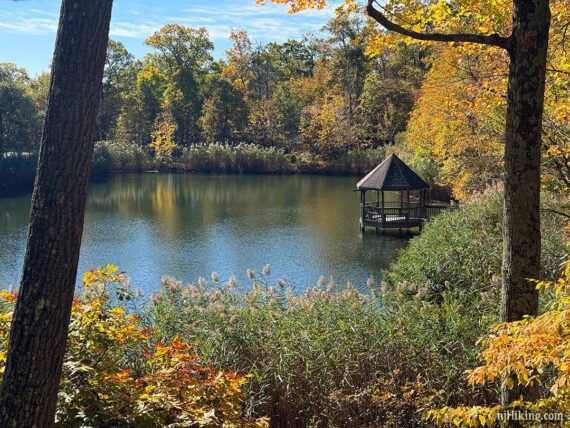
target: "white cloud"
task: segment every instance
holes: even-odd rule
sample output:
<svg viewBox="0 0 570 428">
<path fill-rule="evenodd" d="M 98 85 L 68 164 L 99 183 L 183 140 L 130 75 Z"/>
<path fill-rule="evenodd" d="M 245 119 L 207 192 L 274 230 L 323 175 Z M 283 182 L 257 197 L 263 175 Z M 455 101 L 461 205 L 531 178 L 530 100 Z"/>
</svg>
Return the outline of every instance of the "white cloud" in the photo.
<svg viewBox="0 0 570 428">
<path fill-rule="evenodd" d="M 46 18 L 26 17 L 21 16 L 11 17 L 9 15 L 8 19 L 0 21 L 0 29 L 6 30 L 10 32 L 31 35 L 43 35 L 52 33 L 57 30 L 58 20 Z"/>
<path fill-rule="evenodd" d="M 333 13 L 332 9 L 321 11 L 307 11 L 292 16 L 288 14 L 288 7 L 282 5 L 268 4 L 263 6 L 255 5 L 253 0 L 243 0 L 239 1 L 225 1 L 215 7 L 209 6 L 198 6 L 184 8 L 177 22 L 187 25 L 205 26 L 209 31 L 214 41 L 228 38 L 232 28 L 242 28 L 246 29 L 253 41 L 266 42 L 271 41 L 282 42 L 288 39 L 299 37 L 306 32 L 316 32 L 320 30 L 326 21 L 332 17 Z"/>
<path fill-rule="evenodd" d="M 223 55 L 224 50 L 230 48 L 231 42 L 228 37 L 233 28 L 245 28 L 254 43 L 282 42 L 290 38 L 297 38 L 307 32 L 317 32 L 333 14 L 333 10 L 305 12 L 289 16 L 287 6 L 272 4 L 257 6 L 253 0 L 115 0 L 111 30 L 111 36 L 122 41 L 128 50 L 140 59 L 152 49 L 142 43 L 144 39 L 164 25 L 170 23 L 177 23 L 193 27 L 206 26 L 217 49 L 213 53 L 216 58 Z M 0 61 L 10 61 L 26 67 L 33 73 L 44 71 L 51 60 L 59 16 L 60 0 L 7 1 L 0 0 Z"/>
<path fill-rule="evenodd" d="M 147 22 L 149 23 L 135 23 L 120 21 L 118 22 L 114 22 L 111 24 L 110 35 L 112 37 L 122 37 L 140 39 L 145 39 L 151 34 L 160 28 L 162 24 Z"/>
<path fill-rule="evenodd" d="M 282 42 L 290 38 L 298 37 L 305 33 L 318 31 L 333 12 L 329 10 L 319 12 L 311 11 L 291 16 L 287 12 L 287 7 L 282 5 L 268 4 L 261 6 L 255 4 L 253 0 L 222 0 L 215 6 L 209 6 L 210 2 L 203 1 L 202 5 L 180 8 L 176 8 L 166 1 L 159 6 L 155 4 L 145 4 L 143 0 L 136 2 L 116 2 L 111 29 L 111 36 L 143 40 L 166 23 L 178 23 L 189 26 L 202 26 L 207 28 L 214 42 L 227 40 L 232 28 L 245 28 L 254 42 L 267 42 L 271 41 Z M 15 2 L 10 11 L 0 11 L 0 32 L 6 32 L 25 35 L 54 35 L 57 29 L 59 2 L 39 3 L 43 6 L 28 9 L 19 6 L 19 2 Z"/>
</svg>

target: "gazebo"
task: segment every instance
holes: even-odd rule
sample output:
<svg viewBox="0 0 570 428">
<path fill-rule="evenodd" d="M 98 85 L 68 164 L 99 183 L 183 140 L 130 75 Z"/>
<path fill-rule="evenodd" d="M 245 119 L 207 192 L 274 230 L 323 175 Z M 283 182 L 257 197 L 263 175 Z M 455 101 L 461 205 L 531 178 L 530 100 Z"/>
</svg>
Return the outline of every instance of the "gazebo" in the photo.
<svg viewBox="0 0 570 428">
<path fill-rule="evenodd" d="M 391 154 L 359 182 L 356 189 L 360 194 L 360 220 L 361 230 L 364 231 L 366 226 L 382 229 L 395 228 L 401 230 L 417 227 L 421 228 L 424 222 L 430 217 L 450 207 L 446 205 L 428 204 L 427 200 L 429 185 L 396 155 Z M 367 192 L 374 192 L 376 197 L 374 202 L 367 202 Z"/>
</svg>

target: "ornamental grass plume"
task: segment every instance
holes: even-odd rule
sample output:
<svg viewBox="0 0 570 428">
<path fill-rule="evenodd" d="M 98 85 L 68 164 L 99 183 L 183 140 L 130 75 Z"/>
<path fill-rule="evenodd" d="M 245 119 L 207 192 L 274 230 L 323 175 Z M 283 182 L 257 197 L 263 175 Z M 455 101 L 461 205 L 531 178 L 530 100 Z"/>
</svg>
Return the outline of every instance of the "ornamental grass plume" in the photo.
<svg viewBox="0 0 570 428">
<path fill-rule="evenodd" d="M 300 426 L 380 426 L 392 428 L 408 426 L 428 427 L 429 423 L 422 421 L 420 409 L 430 406 L 457 402 L 464 398 L 480 397 L 487 390 L 475 392 L 462 388 L 464 372 L 475 360 L 476 352 L 470 352 L 476 340 L 488 325 L 478 318 L 483 311 L 477 296 L 445 295 L 442 304 L 425 305 L 413 296 L 419 291 L 414 285 L 413 292 L 406 295 L 391 290 L 379 298 L 367 292 L 360 292 L 353 283 L 341 288 L 332 280 L 296 293 L 283 281 L 271 282 L 268 277 L 249 269 L 248 274 L 251 287 L 245 291 L 231 280 L 205 283 L 200 295 L 183 300 L 163 291 L 165 298 L 149 308 L 149 315 L 161 340 L 166 341 L 177 336 L 192 343 L 207 362 L 219 369 L 249 375 L 243 388 L 247 398 L 243 409 L 247 416 L 268 416 L 277 421 L 293 421 Z"/>
</svg>

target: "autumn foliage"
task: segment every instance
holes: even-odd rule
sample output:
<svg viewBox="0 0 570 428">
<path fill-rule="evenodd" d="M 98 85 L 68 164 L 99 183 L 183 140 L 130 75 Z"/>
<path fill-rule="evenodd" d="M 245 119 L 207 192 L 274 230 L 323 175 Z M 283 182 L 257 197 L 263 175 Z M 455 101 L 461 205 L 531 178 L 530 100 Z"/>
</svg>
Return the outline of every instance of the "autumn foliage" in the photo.
<svg viewBox="0 0 570 428">
<path fill-rule="evenodd" d="M 537 281 L 537 289 L 544 293 L 549 293 L 554 297 L 545 313 L 535 318 L 528 317 L 520 321 L 499 324 L 493 327 L 490 334 L 481 340 L 483 350 L 480 356 L 485 364 L 468 372 L 468 383 L 472 386 L 482 385 L 496 381 L 504 383 L 507 388 L 512 389 L 515 383 L 525 386 L 538 385 L 546 391 L 539 399 L 531 400 L 523 396 L 506 408 L 499 405 L 491 407 L 449 407 L 428 411 L 425 418 L 439 425 L 452 425 L 460 427 L 493 427 L 502 411 L 515 410 L 545 414 L 570 414 L 570 341 L 568 337 L 570 333 L 570 259 L 564 264 L 562 277 L 555 281 Z"/>
<path fill-rule="evenodd" d="M 175 338 L 165 343 L 155 340 L 153 330 L 143 325 L 143 320 L 119 303 L 130 299 L 125 276 L 112 265 L 85 273 L 81 292 L 74 301 L 57 411 L 57 426 L 71 427 L 76 426 L 154 427 L 165 426 L 247 426 L 248 422 L 241 418 L 242 385 L 246 379 L 234 373 L 216 370 L 204 363 L 189 344 Z M 0 365 L 4 368 L 11 316 L 17 296 L 14 292 L 1 292 L 0 297 Z"/>
<path fill-rule="evenodd" d="M 421 41 L 385 30 L 371 20 L 361 33 L 366 39 L 366 53 L 371 57 L 379 58 L 387 52 L 393 52 L 399 45 L 414 45 L 423 48 L 429 68 L 410 118 L 405 139 L 413 166 L 430 161 L 437 165 L 439 174 L 434 178 L 438 183 L 451 187 L 456 197 L 463 199 L 492 183 L 502 180 L 503 141 L 509 59 L 504 49 L 469 43 L 438 43 Z M 567 34 L 570 6 L 568 0 L 551 0 L 550 5 L 552 18 L 550 29 L 546 76 L 545 107 L 543 126 L 543 187 L 558 191 L 567 191 L 570 186 L 570 129 L 568 125 L 570 116 L 570 64 L 567 52 L 568 39 Z M 469 33 L 487 36 L 493 34 L 505 37 L 511 32 L 513 2 L 509 0 L 487 1 L 436 1 L 390 0 L 373 4 L 393 21 L 416 32 L 435 33 Z M 336 5 L 339 17 L 361 12 L 364 2 L 355 0 L 340 2 L 317 0 L 271 0 L 271 2 L 289 5 L 290 13 Z M 258 0 L 262 4 L 270 1 Z"/>
</svg>

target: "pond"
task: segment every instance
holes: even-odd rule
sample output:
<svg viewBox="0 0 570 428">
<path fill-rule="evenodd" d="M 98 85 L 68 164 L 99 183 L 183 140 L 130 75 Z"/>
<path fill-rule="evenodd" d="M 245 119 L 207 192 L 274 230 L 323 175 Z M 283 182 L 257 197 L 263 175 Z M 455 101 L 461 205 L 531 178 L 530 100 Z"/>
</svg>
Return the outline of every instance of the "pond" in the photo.
<svg viewBox="0 0 570 428">
<path fill-rule="evenodd" d="M 359 209 L 358 194 L 353 190 L 358 179 L 351 177 L 299 176 L 244 176 L 177 174 L 126 174 L 111 176 L 106 182 L 91 184 L 79 269 L 80 273 L 97 266 L 113 263 L 128 273 L 134 285 L 147 292 L 158 289 L 162 275 L 172 276 L 186 283 L 216 271 L 224 280 L 235 273 L 240 284 L 247 284 L 246 269 L 261 270 L 265 264 L 271 264 L 271 279 L 285 278 L 298 291 L 315 285 L 321 275 L 343 285 L 349 280 L 361 288 L 371 274 L 379 279 L 380 273 L 407 244 L 407 240 L 396 236 L 377 235 L 371 231 L 361 234 L 358 225 Z M 29 196 L 0 199 L 0 285 L 11 286 L 18 283 L 22 268 L 30 201 Z"/>
</svg>

